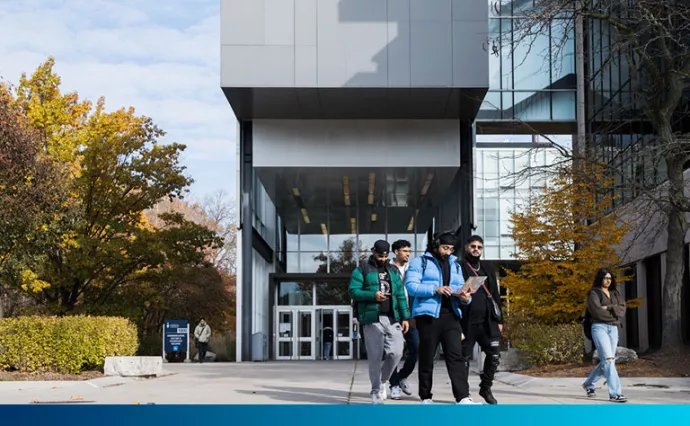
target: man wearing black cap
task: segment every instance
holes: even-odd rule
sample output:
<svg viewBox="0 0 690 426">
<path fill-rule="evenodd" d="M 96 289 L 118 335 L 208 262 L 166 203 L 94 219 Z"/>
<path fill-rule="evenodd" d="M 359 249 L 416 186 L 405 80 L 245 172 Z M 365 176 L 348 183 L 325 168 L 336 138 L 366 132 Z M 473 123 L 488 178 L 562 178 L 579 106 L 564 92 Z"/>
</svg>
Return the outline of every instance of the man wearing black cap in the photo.
<svg viewBox="0 0 690 426">
<path fill-rule="evenodd" d="M 371 386 L 371 396 L 373 404 L 380 404 L 386 399 L 389 378 L 402 357 L 404 342 L 403 334 L 408 330 L 409 309 L 399 270 L 389 263 L 388 257 L 390 246 L 387 241 L 379 240 L 374 243 L 371 257 L 352 272 L 348 293 L 358 306 L 358 320 L 362 327 L 367 353 Z M 381 360 L 385 352 L 383 364 Z"/>
</svg>

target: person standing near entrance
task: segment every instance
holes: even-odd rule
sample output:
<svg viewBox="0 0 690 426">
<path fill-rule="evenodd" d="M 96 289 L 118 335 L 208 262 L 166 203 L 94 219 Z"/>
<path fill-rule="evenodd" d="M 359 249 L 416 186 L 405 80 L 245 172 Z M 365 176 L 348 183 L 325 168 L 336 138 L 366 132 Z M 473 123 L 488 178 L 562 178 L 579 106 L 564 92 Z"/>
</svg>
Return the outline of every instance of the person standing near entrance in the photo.
<svg viewBox="0 0 690 426">
<path fill-rule="evenodd" d="M 465 257 L 461 264 L 465 281 L 472 276 L 487 277 L 483 285 L 472 294 L 473 300 L 472 304 L 463 308 L 463 328 L 466 338 L 463 342 L 464 357 L 469 360 L 477 342 L 486 356 L 481 375 L 479 395 L 489 404 L 497 404 L 497 401 L 493 395 L 491 389 L 495 375 L 500 362 L 500 340 L 503 329 L 503 318 L 500 300 L 500 293 L 495 272 L 491 266 L 479 261 L 483 251 L 483 240 L 480 236 L 474 235 L 468 239 L 465 249 Z M 494 313 L 494 301 L 499 311 L 499 316 Z"/>
<path fill-rule="evenodd" d="M 194 333 L 198 353 L 198 357 L 199 363 L 203 363 L 205 359 L 211 334 L 211 330 L 210 326 L 206 323 L 204 319 L 202 318 L 199 323 L 196 327 Z"/>
<path fill-rule="evenodd" d="M 409 322 L 409 329 L 404 335 L 407 353 L 402 369 L 395 368 L 390 378 L 391 390 L 391 399 L 401 399 L 403 392 L 408 395 L 412 395 L 412 389 L 407 379 L 413 373 L 418 357 L 419 337 L 414 318 L 411 318 Z M 393 243 L 392 248 L 395 258 L 390 263 L 399 270 L 403 283 L 405 280 L 405 275 L 409 265 L 409 260 L 411 253 L 411 243 L 406 240 L 398 240 Z M 410 298 L 404 285 L 403 286 L 408 303 L 408 307 L 412 305 Z"/>
<path fill-rule="evenodd" d="M 371 396 L 373 404 L 381 404 L 387 397 L 388 382 L 393 371 L 401 359 L 404 345 L 403 335 L 408 329 L 409 311 L 402 280 L 399 271 L 390 264 L 388 258 L 390 243 L 379 239 L 374 244 L 370 258 L 352 272 L 348 293 L 351 299 L 357 303 L 358 319 L 365 341 L 371 386 Z"/>
<path fill-rule="evenodd" d="M 328 326 L 323 328 L 323 360 L 331 360 L 331 351 L 333 347 L 334 333 L 332 327 Z"/>
<path fill-rule="evenodd" d="M 461 290 L 464 280 L 461 269 L 457 261 L 457 257 L 453 255 L 456 239 L 452 232 L 436 233 L 430 242 L 424 255 L 414 259 L 410 264 L 406 274 L 406 288 L 412 299 L 412 315 L 415 319 L 419 336 L 419 396 L 424 404 L 433 404 L 432 393 L 434 356 L 439 342 L 441 343 L 454 397 L 458 404 L 477 404 L 469 397 L 468 370 L 466 360 L 463 355 L 462 346 L 463 331 L 461 323 L 462 313 L 460 306 L 472 302 L 471 295 Z"/>
</svg>

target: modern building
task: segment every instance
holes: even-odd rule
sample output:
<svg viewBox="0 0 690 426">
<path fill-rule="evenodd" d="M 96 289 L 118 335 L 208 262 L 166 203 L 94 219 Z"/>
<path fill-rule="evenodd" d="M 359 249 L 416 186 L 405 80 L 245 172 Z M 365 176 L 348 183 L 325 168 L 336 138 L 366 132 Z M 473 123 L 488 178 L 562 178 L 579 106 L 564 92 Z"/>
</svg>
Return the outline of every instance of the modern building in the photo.
<svg viewBox="0 0 690 426">
<path fill-rule="evenodd" d="M 497 173 L 485 152 L 477 148 L 482 137 L 504 141 L 508 135 L 554 134 L 571 136 L 575 131 L 575 69 L 572 52 L 557 57 L 548 37 L 540 41 L 542 48 L 520 54 L 504 31 L 514 19 L 496 15 L 494 3 L 481 7 L 469 0 L 221 0 L 221 85 L 238 121 L 238 198 L 241 202 L 237 299 L 237 360 L 320 359 L 324 356 L 325 330 L 333 331 L 333 359 L 348 359 L 356 356 L 357 332 L 346 292 L 350 271 L 367 258 L 373 242 L 381 237 L 390 241 L 402 238 L 411 241 L 416 255 L 423 253 L 430 234 L 437 230 L 455 230 L 465 238 L 476 230 L 490 236 L 490 252 L 497 250 L 499 258 L 513 247 L 503 236 L 502 217 L 490 216 L 503 202 L 473 178 L 476 172 L 486 175 Z M 510 199 L 515 200 L 525 188 L 514 188 Z M 513 5 L 502 1 L 504 9 Z"/>
<path fill-rule="evenodd" d="M 617 208 L 622 216 L 634 224 L 633 229 L 619 249 L 629 270 L 629 281 L 625 283 L 624 293 L 627 299 L 643 298 L 642 307 L 629 310 L 621 337 L 621 343 L 640 352 L 659 349 L 662 343 L 663 291 L 666 267 L 667 237 L 663 215 L 648 206 L 639 196 L 643 192 L 660 190 L 667 179 L 667 167 L 649 123 L 644 118 L 625 53 L 615 47 L 615 31 L 611 30 L 606 22 L 592 20 L 585 22 L 586 69 L 588 76 L 585 97 L 586 124 L 588 147 L 602 163 L 607 163 L 620 172 L 616 176 L 616 192 L 619 197 L 611 208 Z M 685 273 L 682 284 L 681 303 L 682 311 L 681 326 L 685 344 L 690 344 L 690 251 L 688 247 L 690 235 L 685 235 Z M 690 92 L 686 89 L 685 105 L 678 108 L 673 118 L 674 132 L 688 133 L 690 118 L 687 112 Z M 690 164 L 684 164 L 685 182 L 690 181 Z"/>
</svg>

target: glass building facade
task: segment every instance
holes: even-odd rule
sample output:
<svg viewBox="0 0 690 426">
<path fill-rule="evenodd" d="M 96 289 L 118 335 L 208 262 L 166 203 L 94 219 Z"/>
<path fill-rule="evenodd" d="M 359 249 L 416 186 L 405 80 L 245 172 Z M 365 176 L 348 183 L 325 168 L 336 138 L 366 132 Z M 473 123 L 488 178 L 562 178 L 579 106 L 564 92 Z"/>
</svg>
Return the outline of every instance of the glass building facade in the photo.
<svg viewBox="0 0 690 426">
<path fill-rule="evenodd" d="M 615 35 L 607 22 L 596 20 L 587 20 L 586 61 L 588 84 L 586 95 L 586 120 L 589 148 L 599 161 L 609 165 L 616 171 L 614 190 L 618 196 L 613 207 L 631 201 L 637 197 L 640 191 L 658 186 L 667 179 L 667 167 L 650 126 L 643 116 L 630 73 L 625 53 L 613 47 Z"/>
<path fill-rule="evenodd" d="M 564 121 L 574 121 L 576 100 L 575 57 L 575 43 L 571 20 L 556 21 L 548 30 L 534 36 L 521 34 L 518 30 L 521 26 L 518 20 L 526 18 L 517 16 L 531 6 L 531 1 L 510 2 L 499 0 L 489 0 L 489 33 L 486 43 L 486 48 L 489 52 L 490 87 L 477 117 L 478 120 Z"/>
<path fill-rule="evenodd" d="M 545 177 L 524 172 L 563 160 L 559 158 L 557 149 L 542 145 L 538 136 L 529 135 L 516 138 L 505 135 L 482 135 L 482 140 L 495 142 L 478 142 L 475 155 L 475 219 L 476 233 L 484 238 L 484 257 L 488 260 L 508 261 L 513 260 L 516 249 L 511 230 L 511 214 L 518 211 L 545 188 Z M 506 142 L 506 140 L 522 140 L 530 138 L 532 142 Z"/>
<path fill-rule="evenodd" d="M 275 272 L 325 274 L 345 274 L 350 272 L 369 257 L 374 242 L 380 239 L 392 242 L 402 238 L 412 244 L 413 256 L 423 254 L 434 215 L 430 197 L 434 192 L 441 175 L 422 168 L 403 170 L 393 168 L 351 169 L 330 168 L 312 176 L 309 183 L 292 187 L 289 194 L 283 192 L 275 196 L 280 208 L 275 208 L 260 181 L 256 183 L 261 190 L 267 218 L 275 217 L 275 225 L 265 227 L 267 233 L 272 229 L 279 230 L 271 244 L 280 268 Z M 304 171 L 292 171 L 269 176 L 270 172 L 265 170 L 265 178 L 285 182 Z"/>
</svg>

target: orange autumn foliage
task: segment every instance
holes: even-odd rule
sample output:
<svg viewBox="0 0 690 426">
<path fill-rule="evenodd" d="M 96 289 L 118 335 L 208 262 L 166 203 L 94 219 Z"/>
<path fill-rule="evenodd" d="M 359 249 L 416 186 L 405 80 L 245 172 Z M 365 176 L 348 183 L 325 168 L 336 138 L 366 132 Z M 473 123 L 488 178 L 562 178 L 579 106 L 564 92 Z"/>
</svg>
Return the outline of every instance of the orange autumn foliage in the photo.
<svg viewBox="0 0 690 426">
<path fill-rule="evenodd" d="M 551 324 L 576 322 L 585 310 L 587 290 L 591 287 L 597 270 L 603 267 L 610 268 L 615 275 L 618 283 L 622 284 L 626 279 L 623 274 L 622 260 L 616 250 L 629 230 L 629 225 L 608 210 L 616 197 L 611 189 L 614 181 L 599 170 L 591 170 L 586 176 L 576 180 L 571 169 L 565 169 L 556 175 L 547 187 L 520 211 L 511 213 L 512 233 L 518 251 L 514 256 L 523 264 L 518 272 L 506 271 L 508 276 L 501 281 L 509 290 L 509 309 L 512 314 L 540 323 Z M 639 301 L 633 301 L 628 306 L 633 307 Z"/>
</svg>

